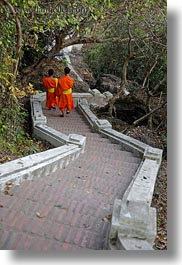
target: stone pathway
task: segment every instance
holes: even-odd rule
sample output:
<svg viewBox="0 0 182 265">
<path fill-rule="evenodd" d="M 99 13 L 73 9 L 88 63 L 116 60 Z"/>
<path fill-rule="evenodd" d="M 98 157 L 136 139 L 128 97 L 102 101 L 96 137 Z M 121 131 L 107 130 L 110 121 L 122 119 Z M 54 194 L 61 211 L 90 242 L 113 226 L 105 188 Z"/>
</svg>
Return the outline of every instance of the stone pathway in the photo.
<svg viewBox="0 0 182 265">
<path fill-rule="evenodd" d="M 90 127 L 84 119 L 81 114 L 74 110 L 63 118 L 59 117 L 59 110 L 53 110 L 50 111 L 43 109 L 44 115 L 46 115 L 48 120 L 47 125 L 66 134 L 73 133 L 84 135 L 87 138 L 85 152 L 77 159 L 69 164 L 65 169 L 59 170 L 47 176 L 42 176 L 37 179 L 24 181 L 21 185 L 13 188 L 11 192 L 12 196 L 0 193 L 0 249 L 9 249 L 24 250 L 29 249 L 37 251 L 91 249 L 99 250 L 107 248 L 106 241 L 109 229 L 114 200 L 122 197 L 138 167 L 140 160 L 131 153 L 121 150 L 119 145 L 111 143 L 109 139 L 104 138 L 97 133 L 92 132 Z"/>
</svg>

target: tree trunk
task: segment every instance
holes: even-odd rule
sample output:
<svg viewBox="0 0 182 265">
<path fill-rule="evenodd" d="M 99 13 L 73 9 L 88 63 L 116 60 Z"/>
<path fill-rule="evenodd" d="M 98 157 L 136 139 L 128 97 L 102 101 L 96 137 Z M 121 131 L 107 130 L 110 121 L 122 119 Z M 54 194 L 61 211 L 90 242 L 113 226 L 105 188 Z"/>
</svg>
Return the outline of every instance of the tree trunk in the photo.
<svg viewBox="0 0 182 265">
<path fill-rule="evenodd" d="M 148 113 L 152 112 L 151 111 L 151 97 L 152 96 L 148 95 L 146 104 Z M 148 125 L 149 129 L 151 129 L 152 131 L 153 125 L 153 115 L 151 115 L 153 114 L 149 115 L 148 121 Z"/>
<path fill-rule="evenodd" d="M 112 114 L 114 111 L 114 115 L 116 118 L 116 111 L 114 105 L 116 100 L 121 97 L 125 97 L 126 95 L 127 77 L 127 69 L 129 61 L 135 57 L 135 55 L 131 50 L 132 37 L 130 29 L 130 21 L 128 21 L 128 55 L 125 57 L 123 65 L 121 72 L 121 82 L 120 87 L 118 91 L 114 97 L 108 102 L 109 106 L 109 113 L 112 118 Z"/>
</svg>

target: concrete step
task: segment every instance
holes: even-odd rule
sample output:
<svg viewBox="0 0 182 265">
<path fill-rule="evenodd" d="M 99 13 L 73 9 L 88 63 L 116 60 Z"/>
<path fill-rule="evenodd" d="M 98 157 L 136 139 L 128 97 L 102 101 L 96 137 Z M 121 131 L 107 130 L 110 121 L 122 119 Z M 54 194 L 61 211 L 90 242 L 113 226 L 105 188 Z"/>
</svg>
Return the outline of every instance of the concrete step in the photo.
<svg viewBox="0 0 182 265">
<path fill-rule="evenodd" d="M 119 160 L 124 159 L 122 160 L 131 159 L 131 162 L 136 161 L 137 163 L 141 161 L 141 159 L 133 155 L 132 153 L 124 151 L 121 151 L 120 147 L 116 146 L 116 147 L 111 145 L 110 147 L 109 145 L 109 149 L 108 151 L 108 147 L 104 146 L 98 146 L 92 150 L 92 149 L 88 147 L 84 149 L 86 150 L 85 151 L 84 156 L 89 158 L 90 155 L 90 159 L 91 158 L 98 155 L 98 159 L 106 160 L 111 159 L 111 155 L 112 156 L 112 160 Z"/>
<path fill-rule="evenodd" d="M 86 141 L 85 150 L 87 152 L 91 151 L 89 152 L 104 153 L 108 153 L 108 154 L 113 152 L 114 151 L 122 151 L 119 145 L 114 145 L 110 143 L 105 143 L 105 144 L 97 142 L 99 143 L 95 142 L 97 141 L 92 142 Z"/>
<path fill-rule="evenodd" d="M 1 226 L 0 233 L 0 249 L 37 250 L 43 251 L 52 250 L 105 249 L 105 244 L 110 223 L 105 217 L 111 215 L 115 198 L 121 198 L 132 179 L 136 171 L 141 160 L 129 152 L 122 151 L 120 145 L 114 144 L 107 138 L 103 137 L 99 134 L 93 133 L 81 115 L 74 110 L 69 117 L 59 118 L 59 110 L 53 111 L 45 110 L 49 126 L 67 134 L 72 133 L 76 133 L 87 136 L 85 152 L 77 159 L 71 162 L 67 167 L 35 179 L 22 182 L 20 186 L 14 186 L 10 191 L 10 195 L 0 194 L 0 222 Z"/>
</svg>

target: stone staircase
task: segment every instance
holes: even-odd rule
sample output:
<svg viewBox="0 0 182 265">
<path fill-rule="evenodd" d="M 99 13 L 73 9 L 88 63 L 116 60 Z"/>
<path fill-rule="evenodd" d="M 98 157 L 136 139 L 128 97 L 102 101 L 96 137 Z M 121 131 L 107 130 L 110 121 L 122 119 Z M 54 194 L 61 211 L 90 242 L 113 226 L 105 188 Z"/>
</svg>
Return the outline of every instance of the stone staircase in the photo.
<svg viewBox="0 0 182 265">
<path fill-rule="evenodd" d="M 74 97 L 76 109 L 64 118 L 59 117 L 59 110 L 53 110 L 49 111 L 45 109 L 45 93 L 31 97 L 33 129 L 35 136 L 50 142 L 55 148 L 41 153 L 32 155 L 0 165 L 0 249 L 35 250 L 35 251 L 59 250 L 98 249 L 151 250 L 156 234 L 156 209 L 151 207 L 152 197 L 155 183 L 160 167 L 162 156 L 162 150 L 154 148 L 121 133 L 115 131 L 107 120 L 99 120 L 90 109 L 91 104 L 99 104 L 108 100 L 109 96 L 100 94 L 96 90 L 89 93 L 75 93 Z M 7 196 L 3 192 L 9 180 L 12 186 Z"/>
<path fill-rule="evenodd" d="M 2 207 L 0 210 L 0 249 L 20 249 L 24 250 L 29 249 L 37 251 L 58 250 L 97 249 L 108 249 L 107 242 L 114 202 L 115 198 L 121 199 L 123 195 L 133 178 L 142 159 L 128 151 L 121 150 L 121 146 L 102 136 L 101 134 L 93 132 L 92 129 L 81 114 L 76 110 L 72 111 L 70 115 L 63 118 L 59 117 L 59 110 L 53 110 L 50 111 L 43 109 L 43 113 L 47 118 L 47 125 L 52 128 L 65 134 L 75 133 L 86 136 L 86 144 L 84 154 L 82 154 L 75 160 L 71 162 L 64 168 L 40 177 L 24 181 L 21 185 L 13 187 L 10 191 L 10 195 L 0 194 L 0 203 Z"/>
</svg>

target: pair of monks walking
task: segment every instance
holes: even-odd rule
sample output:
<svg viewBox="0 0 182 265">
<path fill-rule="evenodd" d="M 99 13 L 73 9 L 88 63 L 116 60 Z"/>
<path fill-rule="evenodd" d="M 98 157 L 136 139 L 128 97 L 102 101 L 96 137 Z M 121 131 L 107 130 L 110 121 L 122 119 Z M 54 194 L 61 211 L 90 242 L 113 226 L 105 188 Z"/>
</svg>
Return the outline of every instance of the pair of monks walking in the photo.
<svg viewBox="0 0 182 265">
<path fill-rule="evenodd" d="M 46 106 L 49 110 L 53 108 L 54 109 L 55 109 L 57 105 L 59 109 L 60 109 L 61 113 L 60 117 L 64 117 L 65 113 L 65 109 L 67 114 L 69 114 L 72 109 L 74 109 L 74 102 L 72 96 L 72 89 L 74 82 L 74 81 L 69 75 L 70 71 L 70 67 L 65 67 L 64 70 L 64 76 L 58 79 L 53 77 L 54 73 L 53 69 L 49 69 L 48 72 L 48 76 L 43 78 L 43 84 L 46 90 Z"/>
</svg>

